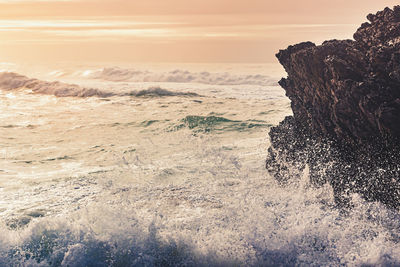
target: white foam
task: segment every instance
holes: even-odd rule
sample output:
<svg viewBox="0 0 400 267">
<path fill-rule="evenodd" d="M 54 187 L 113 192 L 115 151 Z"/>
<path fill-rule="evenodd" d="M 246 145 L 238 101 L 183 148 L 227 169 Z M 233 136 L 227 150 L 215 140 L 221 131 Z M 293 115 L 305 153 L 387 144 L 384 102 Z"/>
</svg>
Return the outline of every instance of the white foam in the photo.
<svg viewBox="0 0 400 267">
<path fill-rule="evenodd" d="M 0 93 L 2 125 L 11 127 L 0 128 L 0 215 L 4 223 L 0 225 L 0 266 L 101 266 L 113 264 L 122 266 L 165 265 L 210 266 L 325 266 L 398 265 L 400 261 L 400 213 L 386 208 L 378 203 L 367 203 L 358 196 L 353 196 L 354 210 L 342 212 L 334 207 L 332 188 L 328 186 L 313 189 L 306 170 L 301 179 L 283 188 L 267 174 L 264 165 L 268 141 L 267 136 L 268 128 L 254 128 L 243 131 L 227 131 L 200 133 L 188 128 L 172 131 L 187 115 L 216 116 L 244 122 L 256 120 L 264 124 L 277 123 L 290 113 L 289 102 L 278 95 L 278 89 L 251 84 L 218 86 L 213 84 L 181 84 L 180 91 L 196 89 L 201 93 L 219 90 L 215 95 L 192 98 L 176 93 L 175 83 L 169 83 L 174 98 L 142 98 L 116 97 L 109 99 L 56 98 L 52 95 L 71 87 L 69 95 L 81 95 L 82 89 L 93 87 L 57 82 L 45 82 L 15 74 L 2 74 L 0 84 L 4 91 Z M 99 85 L 94 88 L 104 88 L 113 83 L 117 89 L 111 92 L 132 91 L 134 95 L 151 85 L 142 83 L 139 89 L 129 82 L 118 83 L 95 79 Z M 153 89 L 138 94 L 148 94 L 166 93 Z M 243 98 L 250 93 L 258 98 Z M 151 71 L 151 75 L 167 71 Z M 242 96 L 237 100 L 226 96 Z"/>
<path fill-rule="evenodd" d="M 15 99 L 16 97 L 13 93 L 9 93 L 5 95 L 7 96 L 6 97 L 10 99 Z"/>
<path fill-rule="evenodd" d="M 194 83 L 218 85 L 260 85 L 264 86 L 271 85 L 277 85 L 277 79 L 266 75 L 258 74 L 248 74 L 246 75 L 234 74 L 227 72 L 222 73 L 200 72 L 192 72 L 185 70 L 176 69 L 168 72 L 158 72 L 146 71 L 131 69 L 125 69 L 114 67 L 112 68 L 105 68 L 99 71 L 94 71 L 88 75 L 83 75 L 96 79 L 100 79 L 108 81 L 121 82 L 155 82 L 188 83 Z"/>
</svg>

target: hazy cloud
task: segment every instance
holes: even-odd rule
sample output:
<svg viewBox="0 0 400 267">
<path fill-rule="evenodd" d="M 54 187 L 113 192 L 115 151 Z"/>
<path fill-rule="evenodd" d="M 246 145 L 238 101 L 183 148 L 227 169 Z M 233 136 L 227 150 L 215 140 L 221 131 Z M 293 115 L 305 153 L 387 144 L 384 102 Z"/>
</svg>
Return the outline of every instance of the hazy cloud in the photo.
<svg viewBox="0 0 400 267">
<path fill-rule="evenodd" d="M 27 3 L 44 2 L 75 2 L 79 0 L 0 0 L 0 4 L 6 4 L 23 3 Z"/>
</svg>

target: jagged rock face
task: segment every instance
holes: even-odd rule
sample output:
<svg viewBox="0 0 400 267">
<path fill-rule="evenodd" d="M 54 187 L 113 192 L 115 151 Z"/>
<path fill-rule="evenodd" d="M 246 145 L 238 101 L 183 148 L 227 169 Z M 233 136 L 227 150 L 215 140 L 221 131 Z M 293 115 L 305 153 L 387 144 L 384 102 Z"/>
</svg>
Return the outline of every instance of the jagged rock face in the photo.
<svg viewBox="0 0 400 267">
<path fill-rule="evenodd" d="M 324 42 L 321 46 L 316 46 L 312 43 L 304 43 L 293 46 L 278 53 L 277 57 L 288 73 L 288 78 L 280 81 L 281 86 L 286 90 L 288 96 L 292 101 L 292 108 L 297 121 L 306 121 L 310 126 L 310 131 L 315 134 L 331 135 L 334 139 L 361 142 L 372 137 L 400 136 L 400 6 L 392 10 L 388 8 L 376 14 L 367 16 L 371 23 L 364 23 L 354 35 L 355 41 L 349 40 L 339 41 L 335 40 Z"/>
<path fill-rule="evenodd" d="M 398 186 L 400 167 L 399 147 L 400 133 L 400 5 L 392 9 L 388 8 L 374 15 L 368 15 L 369 23 L 364 23 L 354 35 L 354 40 L 335 40 L 327 41 L 318 46 L 310 42 L 301 43 L 280 51 L 276 56 L 288 74 L 288 78 L 282 79 L 280 82 L 291 102 L 294 118 L 286 120 L 270 132 L 271 142 L 267 167 L 279 180 L 287 180 L 291 177 L 283 178 L 282 170 L 289 167 L 302 170 L 307 163 L 309 165 L 311 178 L 318 184 L 329 181 L 338 195 L 344 191 L 358 192 L 372 200 L 380 200 L 396 207 L 400 191 L 394 191 Z M 376 175 L 378 169 L 384 169 L 386 174 Z M 331 148 L 326 150 L 326 144 Z M 323 168 L 324 174 L 320 174 Z"/>
</svg>

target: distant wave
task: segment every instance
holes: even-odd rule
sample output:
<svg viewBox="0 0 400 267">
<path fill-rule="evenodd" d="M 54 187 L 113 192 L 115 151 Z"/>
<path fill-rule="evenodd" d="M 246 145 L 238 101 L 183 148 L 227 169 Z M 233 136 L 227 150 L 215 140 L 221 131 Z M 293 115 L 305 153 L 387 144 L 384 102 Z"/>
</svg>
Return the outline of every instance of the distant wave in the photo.
<svg viewBox="0 0 400 267">
<path fill-rule="evenodd" d="M 192 72 L 184 70 L 179 70 L 179 69 L 168 72 L 158 72 L 143 71 L 132 69 L 126 69 L 115 67 L 111 67 L 89 73 L 85 72 L 84 76 L 95 79 L 117 82 L 160 82 L 183 83 L 196 83 L 216 85 L 258 85 L 262 86 L 271 85 L 277 85 L 277 80 L 269 76 L 259 74 L 253 75 L 238 75 L 225 72 L 223 73 L 197 72 Z"/>
<path fill-rule="evenodd" d="M 13 90 L 24 89 L 29 89 L 34 93 L 41 94 L 54 95 L 60 97 L 90 97 L 92 96 L 107 97 L 115 95 L 115 93 L 98 90 L 100 89 L 80 87 L 79 85 L 62 83 L 57 81 L 52 82 L 42 81 L 37 79 L 29 78 L 25 76 L 15 73 L 11 72 L 4 72 L 0 74 L 0 89 L 9 91 Z"/>
<path fill-rule="evenodd" d="M 91 88 L 82 87 L 78 85 L 59 82 L 60 81 L 49 82 L 31 78 L 12 72 L 2 72 L 0 75 L 0 89 L 6 91 L 27 89 L 32 91 L 33 93 L 50 95 L 54 95 L 58 97 L 90 97 L 95 96 L 100 97 L 123 96 L 133 96 L 137 97 L 150 96 L 198 96 L 197 94 L 189 92 L 174 92 L 157 87 L 153 87 L 143 90 L 118 93 Z"/>
<path fill-rule="evenodd" d="M 198 94 L 191 92 L 175 92 L 160 88 L 161 87 L 150 87 L 150 88 L 142 90 L 136 91 L 132 91 L 128 93 L 124 93 L 123 95 L 135 96 L 137 97 L 150 96 L 199 96 Z"/>
</svg>

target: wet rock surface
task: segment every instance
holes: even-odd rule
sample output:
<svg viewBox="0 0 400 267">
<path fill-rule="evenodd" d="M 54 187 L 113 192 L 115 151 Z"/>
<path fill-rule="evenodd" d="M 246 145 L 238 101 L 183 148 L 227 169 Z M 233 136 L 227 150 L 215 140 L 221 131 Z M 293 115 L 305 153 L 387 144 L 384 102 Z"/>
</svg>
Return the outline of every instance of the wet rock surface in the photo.
<svg viewBox="0 0 400 267">
<path fill-rule="evenodd" d="M 337 203 L 341 205 L 349 205 L 348 196 L 352 193 L 358 193 L 368 200 L 379 201 L 393 207 L 399 207 L 400 202 L 400 63 L 400 5 L 392 9 L 386 8 L 374 15 L 367 15 L 369 22 L 362 24 L 354 35 L 354 40 L 329 40 L 318 46 L 310 42 L 301 43 L 280 51 L 277 56 L 289 76 L 279 82 L 286 92 L 291 101 L 293 116 L 287 117 L 281 124 L 270 131 L 271 146 L 267 160 L 267 169 L 282 183 L 295 179 L 308 167 L 311 182 L 316 186 L 329 182 L 334 190 Z"/>
</svg>

